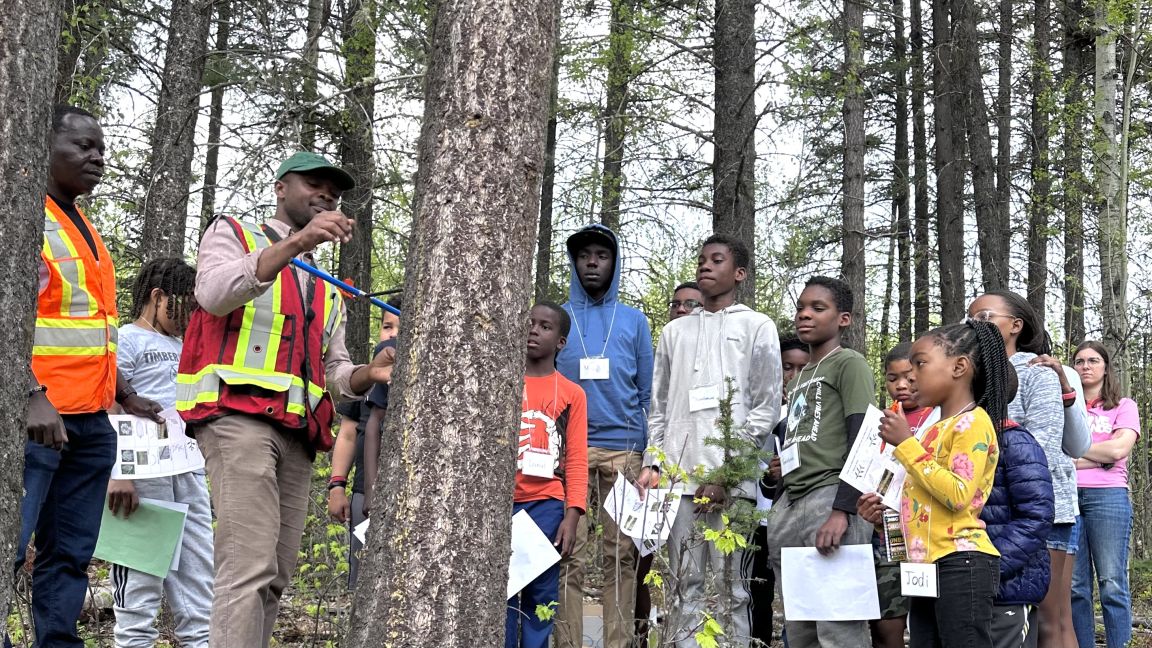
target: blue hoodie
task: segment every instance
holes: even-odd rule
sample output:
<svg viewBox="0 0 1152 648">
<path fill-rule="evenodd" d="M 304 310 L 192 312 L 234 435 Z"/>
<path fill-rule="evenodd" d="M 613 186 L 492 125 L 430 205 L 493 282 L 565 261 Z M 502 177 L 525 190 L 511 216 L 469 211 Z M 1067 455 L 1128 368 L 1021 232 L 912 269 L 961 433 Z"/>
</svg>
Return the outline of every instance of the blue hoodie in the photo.
<svg viewBox="0 0 1152 648">
<path fill-rule="evenodd" d="M 584 290 L 575 267 L 575 250 L 569 249 L 571 272 L 569 300 L 564 306 L 573 320 L 567 343 L 557 358 L 557 367 L 561 374 L 580 385 L 587 397 L 588 446 L 597 448 L 643 452 L 647 443 L 646 424 L 651 398 L 654 353 L 649 322 L 643 312 L 619 302 L 618 297 L 622 261 L 614 232 L 600 225 L 592 225 L 578 231 L 569 240 L 591 237 L 614 248 L 615 260 L 610 286 L 603 298 L 593 302 Z M 609 380 L 580 380 L 580 360 L 602 355 L 609 360 Z"/>
</svg>

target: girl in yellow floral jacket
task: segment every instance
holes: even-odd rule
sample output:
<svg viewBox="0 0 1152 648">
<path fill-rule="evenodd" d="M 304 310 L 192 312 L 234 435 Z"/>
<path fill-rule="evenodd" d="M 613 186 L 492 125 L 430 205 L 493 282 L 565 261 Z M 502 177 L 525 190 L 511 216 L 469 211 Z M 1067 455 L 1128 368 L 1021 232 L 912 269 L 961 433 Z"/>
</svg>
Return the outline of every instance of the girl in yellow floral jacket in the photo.
<svg viewBox="0 0 1152 648">
<path fill-rule="evenodd" d="M 909 562 L 933 564 L 939 597 L 912 597 L 909 616 L 910 648 L 992 648 L 992 608 L 999 581 L 999 555 L 979 518 L 987 495 L 991 491 L 998 455 L 997 439 L 1006 416 L 1011 368 L 1000 333 L 991 323 L 970 320 L 933 330 L 916 341 L 909 354 L 913 370 L 913 394 L 919 405 L 940 408 L 942 418 L 919 439 L 913 436 L 903 415 L 886 410 L 880 429 L 881 438 L 895 446 L 895 457 L 908 471 L 902 498 L 901 515 Z M 861 514 L 880 504 L 876 496 L 865 496 L 861 502 Z"/>
</svg>

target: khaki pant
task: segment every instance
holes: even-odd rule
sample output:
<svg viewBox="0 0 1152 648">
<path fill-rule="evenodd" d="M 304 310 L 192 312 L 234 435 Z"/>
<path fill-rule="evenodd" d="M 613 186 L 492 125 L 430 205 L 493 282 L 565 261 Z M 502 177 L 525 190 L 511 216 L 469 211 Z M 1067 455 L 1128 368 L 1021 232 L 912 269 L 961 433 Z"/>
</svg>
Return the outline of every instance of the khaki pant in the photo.
<svg viewBox="0 0 1152 648">
<path fill-rule="evenodd" d="M 629 451 L 619 451 L 588 447 L 589 480 L 589 511 L 594 507 L 600 511 L 598 523 L 603 526 L 603 571 L 604 577 L 603 602 L 604 648 L 628 648 L 635 631 L 636 548 L 631 538 L 618 532 L 616 525 L 603 510 L 603 502 L 610 492 L 619 472 L 629 479 L 635 479 L 641 467 L 642 453 Z M 588 539 L 591 520 L 585 518 L 579 526 L 573 553 L 561 562 L 561 588 L 554 639 L 555 648 L 580 648 L 583 644 L 583 584 L 591 546 Z"/>
<path fill-rule="evenodd" d="M 280 596 L 293 575 L 305 524 L 312 467 L 310 455 L 301 437 L 281 430 L 253 417 L 241 415 L 229 415 L 196 428 L 196 438 L 205 457 L 213 505 L 217 518 L 215 537 L 215 583 L 211 619 L 210 648 L 256 648 L 269 646 L 278 611 Z"/>
</svg>

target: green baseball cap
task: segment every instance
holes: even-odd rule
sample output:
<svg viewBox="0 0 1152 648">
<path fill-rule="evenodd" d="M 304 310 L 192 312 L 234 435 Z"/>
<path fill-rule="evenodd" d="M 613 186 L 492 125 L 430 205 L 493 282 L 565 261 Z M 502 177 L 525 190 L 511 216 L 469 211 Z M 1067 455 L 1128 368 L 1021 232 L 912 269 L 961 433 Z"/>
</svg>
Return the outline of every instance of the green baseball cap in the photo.
<svg viewBox="0 0 1152 648">
<path fill-rule="evenodd" d="M 319 173 L 326 174 L 335 180 L 338 188 L 342 191 L 350 190 L 356 185 L 352 176 L 344 170 L 334 165 L 321 155 L 300 150 L 282 162 L 278 168 L 275 176 L 278 181 L 288 173 Z"/>
</svg>

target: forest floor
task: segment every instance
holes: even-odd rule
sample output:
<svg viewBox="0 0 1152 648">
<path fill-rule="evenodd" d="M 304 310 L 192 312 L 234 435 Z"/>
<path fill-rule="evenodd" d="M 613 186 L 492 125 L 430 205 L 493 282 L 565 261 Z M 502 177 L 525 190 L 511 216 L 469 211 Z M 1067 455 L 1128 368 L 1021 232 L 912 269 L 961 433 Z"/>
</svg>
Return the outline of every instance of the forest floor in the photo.
<svg viewBox="0 0 1152 648">
<path fill-rule="evenodd" d="M 325 476 L 322 469 L 314 480 L 313 496 L 296 576 L 284 595 L 272 645 L 284 648 L 338 648 L 347 626 L 352 597 L 347 588 L 347 562 L 346 527 L 327 522 Z M 111 593 L 107 563 L 95 561 L 90 571 L 91 595 L 81 626 L 86 645 L 90 648 L 112 647 Z M 1152 560 L 1133 561 L 1131 572 L 1131 589 L 1133 604 L 1134 630 L 1131 648 L 1152 648 Z M 15 646 L 31 645 L 24 640 L 29 627 L 28 586 L 30 571 L 24 570 L 19 578 L 16 604 L 8 619 L 8 628 Z M 158 623 L 161 636 L 156 648 L 178 648 L 171 616 L 165 610 Z M 599 573 L 591 573 L 589 579 L 585 601 L 587 609 L 598 610 L 601 577 Z M 1102 625 L 1098 620 L 1097 644 L 1103 646 Z M 778 601 L 776 619 L 782 619 L 782 610 Z"/>
</svg>

